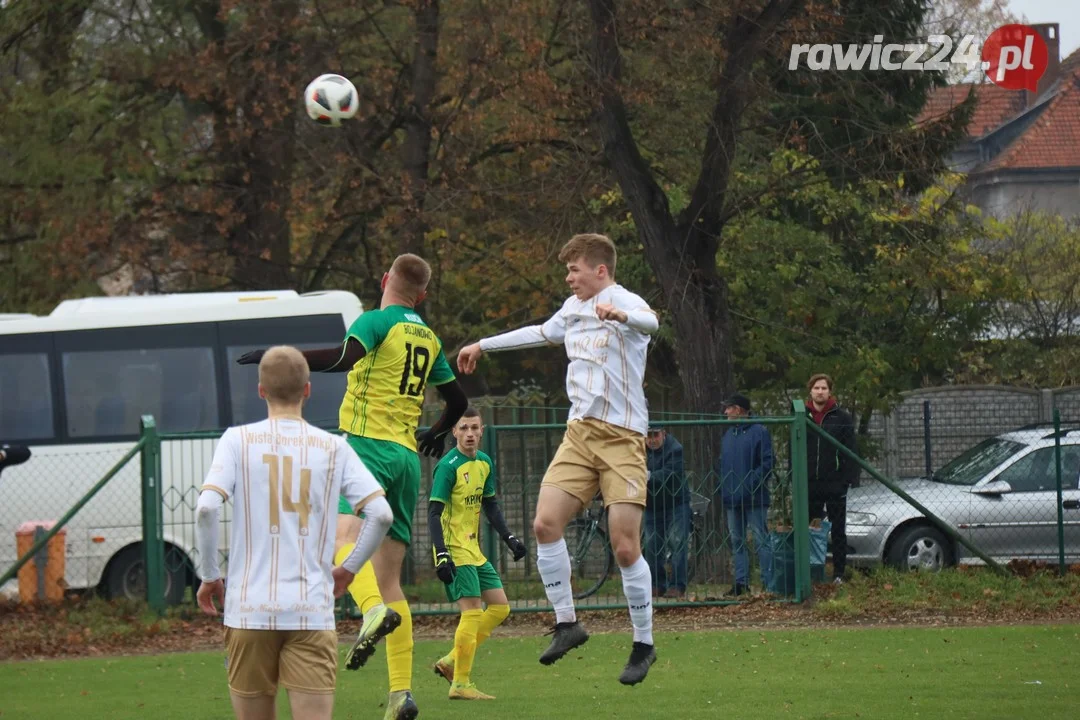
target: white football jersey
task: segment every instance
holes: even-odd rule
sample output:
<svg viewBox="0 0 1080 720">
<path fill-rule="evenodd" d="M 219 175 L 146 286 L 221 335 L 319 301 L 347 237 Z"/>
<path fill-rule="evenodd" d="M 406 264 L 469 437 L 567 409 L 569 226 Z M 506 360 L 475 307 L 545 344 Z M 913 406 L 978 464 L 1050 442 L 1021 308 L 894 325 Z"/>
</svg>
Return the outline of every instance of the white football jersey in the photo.
<svg viewBox="0 0 1080 720">
<path fill-rule="evenodd" d="M 357 509 L 384 491 L 345 440 L 300 420 L 280 418 L 229 428 L 219 442 L 202 490 L 213 490 L 233 500 L 225 600 L 225 626 L 242 629 L 329 630 L 335 629 L 332 569 L 339 494 Z"/>
<path fill-rule="evenodd" d="M 541 331 L 548 342 L 564 344 L 569 361 L 566 379 L 567 394 L 571 403 L 569 420 L 593 418 L 645 434 L 648 426 L 648 411 L 643 386 L 649 335 L 620 322 L 599 320 L 595 310 L 597 304 L 610 304 L 623 311 L 652 311 L 643 298 L 615 283 L 592 298 L 582 301 L 571 295 L 557 313 L 542 325 Z"/>
</svg>

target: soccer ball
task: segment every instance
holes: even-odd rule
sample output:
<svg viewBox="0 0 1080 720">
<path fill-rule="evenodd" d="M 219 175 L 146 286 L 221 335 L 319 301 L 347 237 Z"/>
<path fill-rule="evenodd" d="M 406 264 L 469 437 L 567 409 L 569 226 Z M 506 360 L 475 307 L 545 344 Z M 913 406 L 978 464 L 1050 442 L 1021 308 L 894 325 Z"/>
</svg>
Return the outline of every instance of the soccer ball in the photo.
<svg viewBox="0 0 1080 720">
<path fill-rule="evenodd" d="M 347 78 L 336 74 L 323 74 L 312 81 L 305 90 L 305 103 L 308 116 L 322 125 L 339 126 L 342 120 L 350 119 L 356 115 L 359 106 L 357 89 Z"/>
</svg>

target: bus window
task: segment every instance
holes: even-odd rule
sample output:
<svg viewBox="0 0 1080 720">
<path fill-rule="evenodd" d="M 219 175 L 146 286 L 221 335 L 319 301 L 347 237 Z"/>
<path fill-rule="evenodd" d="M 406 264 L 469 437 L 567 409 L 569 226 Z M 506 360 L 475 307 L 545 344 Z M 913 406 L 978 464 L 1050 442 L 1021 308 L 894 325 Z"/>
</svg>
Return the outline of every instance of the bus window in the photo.
<svg viewBox="0 0 1080 720">
<path fill-rule="evenodd" d="M 232 411 L 231 424 L 236 425 L 263 420 L 266 415 L 265 403 L 257 394 L 258 373 L 255 365 L 236 365 L 236 358 L 252 349 L 265 349 L 276 344 L 288 344 L 302 350 L 332 347 L 341 343 L 346 331 L 342 315 L 309 315 L 233 321 L 218 323 L 220 344 L 224 346 Z M 346 387 L 346 373 L 311 373 L 312 393 L 304 408 L 304 419 L 317 426 L 336 428 L 338 424 L 338 412 Z"/>
<path fill-rule="evenodd" d="M 52 390 L 50 377 L 48 353 L 0 354 L 0 441 L 51 439 L 54 435 Z"/>
<path fill-rule="evenodd" d="M 257 391 L 258 378 L 257 365 L 236 365 L 236 359 L 246 352 L 263 346 L 227 346 L 226 351 L 234 425 L 256 422 L 266 418 L 266 402 L 259 397 Z M 345 391 L 346 373 L 311 373 L 312 390 L 310 398 L 304 403 L 303 416 L 308 422 L 316 426 L 336 428 L 338 424 L 338 413 Z M 331 340 L 325 343 L 299 344 L 293 345 L 301 350 L 329 347 L 341 340 Z"/>
<path fill-rule="evenodd" d="M 162 432 L 182 432 L 220 428 L 220 416 L 212 347 L 179 347 L 171 348 L 77 351 L 65 352 L 62 356 L 68 435 L 73 438 L 137 435 L 141 415 L 153 414 Z"/>
</svg>

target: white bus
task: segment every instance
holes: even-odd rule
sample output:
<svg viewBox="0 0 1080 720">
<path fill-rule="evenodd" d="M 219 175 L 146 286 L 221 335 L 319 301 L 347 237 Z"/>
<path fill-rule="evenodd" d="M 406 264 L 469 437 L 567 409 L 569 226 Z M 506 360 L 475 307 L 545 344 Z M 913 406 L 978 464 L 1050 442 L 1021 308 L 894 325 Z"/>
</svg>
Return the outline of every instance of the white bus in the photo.
<svg viewBox="0 0 1080 720">
<path fill-rule="evenodd" d="M 266 405 L 257 395 L 257 366 L 236 364 L 235 360 L 248 350 L 286 343 L 304 349 L 337 345 L 363 308 L 353 293 L 334 291 L 301 294 L 291 291 L 88 298 L 61 302 L 49 316 L 5 315 L 0 318 L 0 441 L 31 446 L 33 454 L 27 463 L 7 469 L 0 478 L 0 573 L 16 562 L 16 528 L 28 521 L 56 521 L 129 450 L 138 436 L 141 415 L 153 415 L 162 434 L 215 430 L 264 418 Z M 140 466 L 137 456 L 66 525 L 65 581 L 70 589 L 96 588 L 107 597 L 140 597 L 144 590 Z M 178 604 L 194 580 L 194 503 L 216 443 L 213 438 L 162 442 L 162 479 L 167 601 Z M 304 417 L 313 423 L 334 429 L 345 386 L 345 374 L 316 374 Z M 16 590 L 14 579 L 0 591 L 8 595 Z"/>
</svg>

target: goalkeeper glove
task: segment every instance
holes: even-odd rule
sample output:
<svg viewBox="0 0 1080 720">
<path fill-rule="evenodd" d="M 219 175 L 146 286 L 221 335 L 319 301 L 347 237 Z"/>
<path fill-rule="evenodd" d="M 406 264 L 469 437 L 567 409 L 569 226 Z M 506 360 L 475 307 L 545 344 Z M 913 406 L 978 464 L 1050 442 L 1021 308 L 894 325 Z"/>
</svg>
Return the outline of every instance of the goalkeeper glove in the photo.
<svg viewBox="0 0 1080 720">
<path fill-rule="evenodd" d="M 453 583 L 456 573 L 456 567 L 448 551 L 444 550 L 437 552 L 435 558 L 435 565 L 436 573 L 440 581 L 448 585 Z"/>
<path fill-rule="evenodd" d="M 526 545 L 520 540 L 513 535 L 509 535 L 503 540 L 512 553 L 513 559 L 515 561 L 521 560 L 527 553 Z"/>
<path fill-rule="evenodd" d="M 445 450 L 445 438 L 449 431 L 435 432 L 433 428 L 425 431 L 417 433 L 416 437 L 418 445 L 418 452 L 423 455 L 434 458 L 441 457 Z"/>
</svg>

